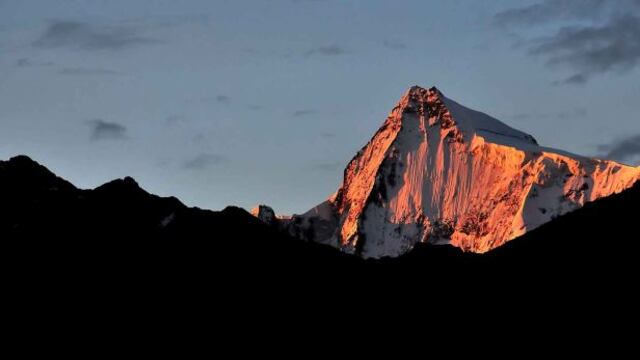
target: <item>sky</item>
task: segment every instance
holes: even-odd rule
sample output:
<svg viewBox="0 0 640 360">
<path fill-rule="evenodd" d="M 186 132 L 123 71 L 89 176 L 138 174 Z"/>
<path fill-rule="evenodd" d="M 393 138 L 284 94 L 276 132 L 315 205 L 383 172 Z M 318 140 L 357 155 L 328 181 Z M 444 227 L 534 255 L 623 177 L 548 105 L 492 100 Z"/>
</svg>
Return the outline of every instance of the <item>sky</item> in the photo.
<svg viewBox="0 0 640 360">
<path fill-rule="evenodd" d="M 325 199 L 340 186 L 345 165 L 376 131 L 403 93 L 412 85 L 436 86 L 448 97 L 468 107 L 488 113 L 515 128 L 532 134 L 541 145 L 640 165 L 640 0 L 536 0 L 532 1 L 320 0 L 189 1 L 95 0 L 0 0 L 0 160 L 24 153 L 81 188 L 92 188 L 115 178 L 133 176 L 146 191 L 165 196 L 174 195 L 189 205 L 216 210 L 234 204 L 248 209 L 263 202 L 283 214 L 302 213 Z"/>
</svg>

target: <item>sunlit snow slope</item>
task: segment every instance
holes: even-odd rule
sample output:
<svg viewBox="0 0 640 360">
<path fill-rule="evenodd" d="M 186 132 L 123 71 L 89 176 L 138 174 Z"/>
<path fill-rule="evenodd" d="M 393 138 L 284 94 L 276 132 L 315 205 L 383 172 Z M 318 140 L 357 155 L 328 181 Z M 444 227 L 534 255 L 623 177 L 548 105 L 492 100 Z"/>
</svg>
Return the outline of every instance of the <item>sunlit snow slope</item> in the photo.
<svg viewBox="0 0 640 360">
<path fill-rule="evenodd" d="M 487 115 L 467 108 L 447 98 L 436 88 L 425 89 L 416 86 L 409 89 L 368 144 L 361 149 L 346 167 L 342 187 L 328 200 L 305 214 L 293 217 L 288 226 L 293 235 L 319 242 L 331 244 L 365 257 L 397 256 L 411 249 L 416 242 L 449 243 L 468 251 L 485 252 L 589 201 L 624 190 L 640 178 L 640 167 L 633 167 L 610 161 L 585 158 L 557 150 L 540 147 L 532 136 L 514 129 Z"/>
</svg>

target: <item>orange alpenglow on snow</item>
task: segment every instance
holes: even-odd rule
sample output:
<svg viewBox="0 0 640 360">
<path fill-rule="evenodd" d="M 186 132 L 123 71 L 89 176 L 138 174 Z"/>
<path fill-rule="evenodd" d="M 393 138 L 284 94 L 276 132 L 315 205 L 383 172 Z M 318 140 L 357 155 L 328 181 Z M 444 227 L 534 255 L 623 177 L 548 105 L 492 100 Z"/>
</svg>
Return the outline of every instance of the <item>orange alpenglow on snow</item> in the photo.
<svg viewBox="0 0 640 360">
<path fill-rule="evenodd" d="M 402 255 L 419 242 L 453 245 L 472 252 L 486 252 L 560 215 L 580 207 L 586 202 L 624 190 L 640 178 L 640 168 L 605 160 L 593 159 L 539 146 L 532 136 L 514 129 L 487 115 L 467 108 L 447 98 L 435 87 L 428 89 L 415 86 L 408 90 L 373 137 L 346 166 L 342 187 L 326 201 L 304 214 L 292 217 L 286 225 L 293 235 L 309 240 L 332 245 L 367 258 Z"/>
</svg>

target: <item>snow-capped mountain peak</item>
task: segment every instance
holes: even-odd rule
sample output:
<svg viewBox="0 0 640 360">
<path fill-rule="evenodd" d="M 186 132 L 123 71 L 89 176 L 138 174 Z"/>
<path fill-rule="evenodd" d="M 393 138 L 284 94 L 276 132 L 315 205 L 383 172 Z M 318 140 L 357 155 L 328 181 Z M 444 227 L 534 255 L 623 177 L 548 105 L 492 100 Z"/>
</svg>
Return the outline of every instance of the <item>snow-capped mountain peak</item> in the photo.
<svg viewBox="0 0 640 360">
<path fill-rule="evenodd" d="M 330 244 L 365 257 L 397 256 L 411 249 L 417 242 L 448 243 L 472 252 L 485 252 L 589 201 L 624 190 L 640 178 L 640 169 L 613 162 L 586 158 L 558 150 L 541 147 L 531 135 L 521 132 L 486 114 L 468 108 L 446 97 L 435 87 L 426 89 L 414 85 L 405 93 L 370 141 L 354 157 L 346 167 L 342 186 L 326 201 L 302 215 L 292 217 L 287 226 L 292 234 L 313 241 Z"/>
<path fill-rule="evenodd" d="M 403 96 L 398 105 L 408 112 L 417 110 L 421 116 L 428 116 L 428 122 L 430 126 L 439 122 L 442 128 L 454 127 L 470 140 L 477 133 L 492 142 L 508 145 L 520 142 L 525 144 L 538 145 L 537 141 L 530 135 L 510 127 L 499 120 L 479 111 L 470 109 L 448 98 L 439 90 L 435 86 L 428 89 L 413 85 Z"/>
</svg>

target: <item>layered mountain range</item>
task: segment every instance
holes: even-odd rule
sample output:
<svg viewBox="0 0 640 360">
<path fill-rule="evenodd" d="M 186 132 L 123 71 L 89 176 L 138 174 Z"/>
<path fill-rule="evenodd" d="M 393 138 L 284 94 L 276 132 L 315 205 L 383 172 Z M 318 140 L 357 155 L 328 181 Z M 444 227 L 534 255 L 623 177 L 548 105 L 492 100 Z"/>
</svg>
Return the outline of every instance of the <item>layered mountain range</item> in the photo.
<svg viewBox="0 0 640 360">
<path fill-rule="evenodd" d="M 405 93 L 373 137 L 353 158 L 346 167 L 342 185 L 330 198 L 304 214 L 278 221 L 294 237 L 331 245 L 366 258 L 394 257 L 406 253 L 419 243 L 450 244 L 469 252 L 483 253 L 499 246 L 561 215 L 581 207 L 586 203 L 628 189 L 640 178 L 640 168 L 611 161 L 589 158 L 542 146 L 530 135 L 512 128 L 491 116 L 468 108 L 446 97 L 435 87 L 427 89 L 415 86 Z M 273 220 L 272 210 L 265 207 L 256 209 L 256 214 Z"/>
</svg>

